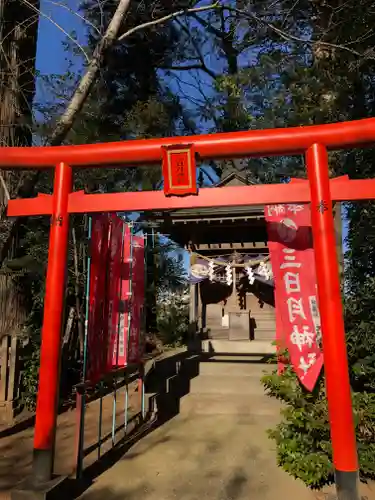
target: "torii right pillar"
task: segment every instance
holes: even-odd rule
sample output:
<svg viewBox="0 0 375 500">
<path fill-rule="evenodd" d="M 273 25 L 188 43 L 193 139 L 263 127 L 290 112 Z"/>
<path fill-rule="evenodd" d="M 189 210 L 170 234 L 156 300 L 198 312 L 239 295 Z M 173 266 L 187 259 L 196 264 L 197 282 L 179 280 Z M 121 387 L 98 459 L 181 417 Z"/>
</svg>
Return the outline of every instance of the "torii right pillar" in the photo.
<svg viewBox="0 0 375 500">
<path fill-rule="evenodd" d="M 326 147 L 320 144 L 314 144 L 307 150 L 306 159 L 311 196 L 311 211 L 317 279 L 317 283 L 323 342 L 325 378 L 333 455 L 333 462 L 335 470 L 335 478 L 338 500 L 359 500 L 358 487 L 358 463 L 347 355 L 339 272 L 335 238 L 334 223 L 329 182 L 328 155 Z"/>
</svg>

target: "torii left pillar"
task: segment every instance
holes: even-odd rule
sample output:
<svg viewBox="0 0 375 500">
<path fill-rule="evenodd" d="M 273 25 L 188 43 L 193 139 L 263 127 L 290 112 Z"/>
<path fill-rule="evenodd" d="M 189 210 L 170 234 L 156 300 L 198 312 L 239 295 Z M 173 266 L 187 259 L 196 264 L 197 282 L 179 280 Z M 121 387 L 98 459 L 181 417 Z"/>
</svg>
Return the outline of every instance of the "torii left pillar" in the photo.
<svg viewBox="0 0 375 500">
<path fill-rule="evenodd" d="M 12 491 L 12 500 L 31 499 L 45 499 L 50 491 L 60 482 L 60 478 L 54 479 L 53 475 L 55 444 L 56 428 L 59 398 L 61 347 L 61 337 L 64 303 L 69 223 L 68 198 L 72 188 L 72 170 L 70 166 L 64 163 L 59 163 L 55 168 L 53 202 L 51 222 L 47 272 L 42 333 L 41 354 L 34 440 L 33 469 L 32 476 L 24 481 L 16 490 Z"/>
</svg>

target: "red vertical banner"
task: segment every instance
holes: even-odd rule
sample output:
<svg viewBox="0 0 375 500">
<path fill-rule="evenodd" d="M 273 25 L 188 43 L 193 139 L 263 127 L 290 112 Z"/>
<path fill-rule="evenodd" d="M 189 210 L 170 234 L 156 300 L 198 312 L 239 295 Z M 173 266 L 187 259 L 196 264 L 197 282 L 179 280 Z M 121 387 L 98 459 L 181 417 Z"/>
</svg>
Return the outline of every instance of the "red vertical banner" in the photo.
<svg viewBox="0 0 375 500">
<path fill-rule="evenodd" d="M 143 236 L 134 236 L 132 242 L 133 246 L 132 255 L 132 286 L 131 309 L 131 317 L 128 341 L 128 350 L 127 363 L 137 363 L 141 361 L 142 355 L 142 342 L 141 335 L 143 323 L 145 292 L 145 249 Z"/>
<path fill-rule="evenodd" d="M 113 337 L 112 362 L 112 366 L 124 366 L 129 363 L 136 363 L 141 360 L 142 350 L 141 334 L 143 322 L 145 289 L 144 248 L 144 240 L 143 236 L 133 236 L 130 228 L 127 224 L 123 231 L 123 245 L 119 288 L 119 293 L 117 321 L 118 326 Z M 112 325 L 114 321 L 112 318 Z"/>
<path fill-rule="evenodd" d="M 114 340 L 114 344 L 112 366 L 125 366 L 126 364 L 127 339 L 128 335 L 130 293 L 131 243 L 131 232 L 129 226 L 125 225 L 123 232 L 123 242 L 120 277 L 119 292 L 119 314 L 117 319 L 118 323 L 118 326 Z"/>
<path fill-rule="evenodd" d="M 269 206 L 265 207 L 265 216 L 267 223 L 269 241 L 268 243 L 275 284 L 275 291 L 277 340 L 280 345 L 288 350 L 293 367 L 302 384 L 311 391 L 315 384 L 323 364 L 323 355 L 319 347 L 320 331 L 320 321 L 317 303 L 315 265 L 311 226 L 311 215 L 309 205 L 300 205 L 291 204 Z"/>
<path fill-rule="evenodd" d="M 111 229 L 110 234 L 108 271 L 107 292 L 108 312 L 107 316 L 108 320 L 108 337 L 110 348 L 108 349 L 107 364 L 107 370 L 112 369 L 114 356 L 116 356 L 119 321 L 120 293 L 120 284 L 122 260 L 122 253 L 123 233 L 124 223 L 122 219 L 115 215 L 110 215 L 110 221 Z"/>
<path fill-rule="evenodd" d="M 98 215 L 93 217 L 92 222 L 92 230 L 90 246 L 91 256 L 90 274 L 89 295 L 89 312 L 87 338 L 87 348 L 88 352 L 87 365 L 87 378 L 94 383 L 98 381 L 105 372 L 107 368 L 108 338 L 107 307 L 106 293 L 107 285 L 107 268 L 110 230 L 109 219 L 107 215 Z"/>
</svg>

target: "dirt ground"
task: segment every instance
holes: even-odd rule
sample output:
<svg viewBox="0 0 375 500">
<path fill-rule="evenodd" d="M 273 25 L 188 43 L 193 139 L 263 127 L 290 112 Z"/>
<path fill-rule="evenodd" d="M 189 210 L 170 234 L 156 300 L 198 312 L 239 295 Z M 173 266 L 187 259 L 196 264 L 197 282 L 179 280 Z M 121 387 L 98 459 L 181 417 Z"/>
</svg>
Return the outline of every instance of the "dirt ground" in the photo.
<svg viewBox="0 0 375 500">
<path fill-rule="evenodd" d="M 0 439 L 0 454 L 1 458 L 0 475 L 0 500 L 10 499 L 9 491 L 31 472 L 33 445 L 33 436 L 34 428 L 32 426 L 26 429 Z M 78 419 L 76 410 L 72 409 L 58 416 L 58 422 L 56 442 L 56 452 L 55 473 L 68 476 L 74 472 L 75 465 L 76 436 Z M 85 449 L 93 448 L 90 454 L 85 457 L 84 468 L 96 461 L 98 456 L 98 450 L 96 445 L 98 441 L 99 415 L 99 399 L 87 405 L 85 420 Z M 101 454 L 108 450 L 112 447 L 111 435 L 113 412 L 113 395 L 109 394 L 103 398 L 102 427 L 102 437 L 105 441 L 101 448 Z M 125 387 L 117 390 L 116 407 L 116 427 L 118 431 L 116 435 L 116 442 L 124 437 L 125 401 Z M 129 387 L 129 418 L 140 410 L 140 397 L 136 389 L 136 384 L 132 383 Z"/>
</svg>

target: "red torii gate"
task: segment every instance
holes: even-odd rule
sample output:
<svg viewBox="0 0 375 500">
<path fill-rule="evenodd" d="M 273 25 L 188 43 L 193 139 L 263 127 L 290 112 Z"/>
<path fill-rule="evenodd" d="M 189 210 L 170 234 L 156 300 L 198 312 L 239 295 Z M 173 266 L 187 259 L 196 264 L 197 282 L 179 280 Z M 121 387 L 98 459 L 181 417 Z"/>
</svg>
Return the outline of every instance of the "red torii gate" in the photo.
<svg viewBox="0 0 375 500">
<path fill-rule="evenodd" d="M 327 150 L 362 146 L 375 141 L 375 118 L 357 121 L 315 126 L 160 139 L 138 140 L 101 144 L 52 147 L 16 148 L 0 148 L 0 168 L 19 169 L 55 168 L 53 195 L 39 195 L 35 198 L 10 200 L 8 206 L 8 216 L 51 215 L 50 239 L 42 336 L 41 359 L 34 442 L 33 479 L 29 491 L 47 489 L 52 478 L 58 397 L 61 335 L 69 214 L 117 211 L 135 211 L 224 206 L 295 203 L 312 203 L 312 222 L 325 362 L 325 374 L 337 492 L 339 500 L 358 500 L 358 466 L 347 359 L 343 317 L 331 201 L 346 201 L 375 199 L 375 179 L 349 180 L 346 176 L 329 181 Z M 98 167 L 107 168 L 117 165 L 124 167 L 158 163 L 162 161 L 164 148 L 175 145 L 186 149 L 192 145 L 201 159 L 300 154 L 305 154 L 309 181 L 301 181 L 284 184 L 201 189 L 196 196 L 178 197 L 166 197 L 163 192 L 138 192 L 88 195 L 83 192 L 72 192 L 72 168 Z"/>
</svg>

